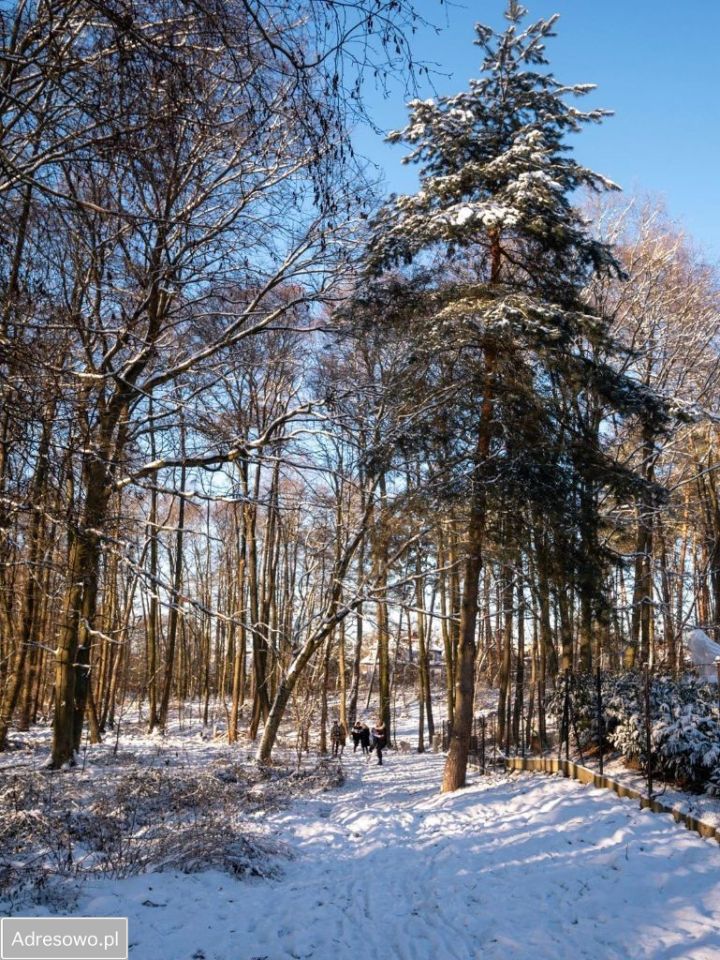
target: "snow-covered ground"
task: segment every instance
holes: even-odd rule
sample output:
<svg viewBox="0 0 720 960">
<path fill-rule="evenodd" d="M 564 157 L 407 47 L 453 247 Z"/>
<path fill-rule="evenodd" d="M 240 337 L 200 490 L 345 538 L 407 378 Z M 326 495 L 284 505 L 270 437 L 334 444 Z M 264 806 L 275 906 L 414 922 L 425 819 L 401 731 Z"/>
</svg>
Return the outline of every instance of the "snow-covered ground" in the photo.
<svg viewBox="0 0 720 960">
<path fill-rule="evenodd" d="M 591 958 L 701 960 L 720 957 L 720 848 L 675 825 L 670 818 L 639 811 L 633 802 L 562 779 L 539 776 L 476 778 L 470 787 L 453 795 L 438 794 L 442 756 L 388 754 L 382 768 L 345 752 L 346 785 L 268 814 L 267 830 L 295 853 L 280 863 L 280 879 L 236 879 L 221 872 L 148 874 L 120 880 L 100 879 L 87 882 L 73 914 L 128 916 L 132 958 L 139 960 L 281 960 L 301 958 L 351 960 L 469 960 L 473 958 Z"/>
</svg>

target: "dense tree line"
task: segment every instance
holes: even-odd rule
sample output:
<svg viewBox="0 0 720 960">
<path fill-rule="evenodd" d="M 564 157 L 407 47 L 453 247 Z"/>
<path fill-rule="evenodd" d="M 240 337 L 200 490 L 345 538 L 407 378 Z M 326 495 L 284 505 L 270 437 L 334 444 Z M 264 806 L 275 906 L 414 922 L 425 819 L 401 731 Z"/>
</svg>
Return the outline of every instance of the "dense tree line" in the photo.
<svg viewBox="0 0 720 960">
<path fill-rule="evenodd" d="M 205 721 L 220 707 L 230 742 L 247 735 L 268 762 L 283 720 L 292 720 L 302 749 L 311 724 L 320 726 L 322 750 L 332 711 L 348 724 L 372 701 L 391 729 L 393 700 L 402 684 L 415 683 L 421 705 L 418 750 L 432 738 L 439 707 L 454 727 L 444 788 L 462 785 L 477 685 L 498 686 L 501 741 L 546 737 L 545 704 L 561 673 L 653 663 L 675 674 L 683 668 L 683 630 L 698 623 L 720 639 L 720 504 L 717 484 L 718 274 L 653 203 L 600 197 L 615 186 L 573 160 L 567 137 L 605 115 L 573 104 L 591 88 L 563 85 L 547 70 L 545 47 L 556 18 L 523 27 L 525 10 L 511 1 L 504 34 L 477 27 L 483 70 L 466 94 L 410 103 L 410 125 L 391 137 L 407 144 L 421 174 L 417 193 L 378 203 L 348 145 L 348 121 L 361 114 L 364 73 L 414 68 L 407 38 L 416 14 L 404 3 L 257 5 L 233 0 L 99 3 L 40 1 L 3 10 L 0 157 L 2 316 L 0 340 L 0 748 L 11 730 L 52 717 L 54 767 L 70 762 L 85 733 L 95 741 L 140 703 L 149 729 L 162 731 L 184 702 L 200 701 Z M 434 647 L 442 648 L 442 683 L 433 684 Z"/>
</svg>

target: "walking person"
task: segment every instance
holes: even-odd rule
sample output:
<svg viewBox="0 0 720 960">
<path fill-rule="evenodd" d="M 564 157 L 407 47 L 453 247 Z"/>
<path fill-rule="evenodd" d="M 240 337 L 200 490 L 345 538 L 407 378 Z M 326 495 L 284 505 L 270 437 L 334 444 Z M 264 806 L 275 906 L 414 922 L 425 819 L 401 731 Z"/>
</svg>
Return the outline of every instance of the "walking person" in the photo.
<svg viewBox="0 0 720 960">
<path fill-rule="evenodd" d="M 340 721 L 336 720 L 332 725 L 331 732 L 332 756 L 335 757 L 342 757 L 346 741 L 346 734 L 344 725 Z"/>
<path fill-rule="evenodd" d="M 383 765 L 382 752 L 387 744 L 387 736 L 385 724 L 380 717 L 376 724 L 372 729 L 371 733 L 372 739 L 372 747 L 376 753 L 378 758 L 377 765 Z"/>
<path fill-rule="evenodd" d="M 360 740 L 362 752 L 368 758 L 370 754 L 370 730 L 366 723 L 361 723 Z"/>
<path fill-rule="evenodd" d="M 360 719 L 357 719 L 351 729 L 351 734 L 353 742 L 353 752 L 355 753 L 360 742 L 363 728 L 363 724 Z"/>
</svg>

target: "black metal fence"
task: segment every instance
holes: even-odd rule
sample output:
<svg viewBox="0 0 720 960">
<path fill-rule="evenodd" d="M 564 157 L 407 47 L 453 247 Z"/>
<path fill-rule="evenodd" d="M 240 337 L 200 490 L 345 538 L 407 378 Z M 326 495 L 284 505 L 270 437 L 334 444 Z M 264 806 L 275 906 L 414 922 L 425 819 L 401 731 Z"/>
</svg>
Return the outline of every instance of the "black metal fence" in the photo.
<svg viewBox="0 0 720 960">
<path fill-rule="evenodd" d="M 574 674 L 568 671 L 558 678 L 553 689 L 541 698 L 525 687 L 500 721 L 497 711 L 474 720 L 470 749 L 470 761 L 483 771 L 511 757 L 542 757 L 577 762 L 603 777 L 609 760 L 620 760 L 629 773 L 642 778 L 644 790 L 650 799 L 660 796 L 669 785 L 691 792 L 720 792 L 720 762 L 716 759 L 720 745 L 720 684 L 707 686 L 708 670 L 693 682 L 691 670 L 677 679 L 657 668 L 646 666 L 635 671 Z M 446 750 L 452 733 L 443 725 L 443 746 Z"/>
<path fill-rule="evenodd" d="M 497 710 L 485 710 L 473 720 L 469 745 L 469 762 L 483 773 L 502 768 L 507 758 L 532 756 L 577 762 L 601 776 L 605 776 L 608 759 L 621 759 L 630 774 L 641 777 L 646 795 L 651 798 L 660 796 L 669 784 L 691 792 L 720 791 L 720 761 L 696 760 L 693 751 L 697 752 L 685 730 L 688 724 L 697 722 L 699 735 L 707 740 L 709 754 L 717 755 L 716 743 L 720 746 L 720 683 L 716 691 L 704 686 L 697 695 L 689 677 L 674 680 L 658 670 L 645 667 L 633 672 L 597 672 L 593 674 L 575 675 L 568 671 L 557 679 L 552 690 L 542 697 L 525 686 L 521 696 L 512 696 L 512 711 L 508 708 L 501 720 Z M 688 739 L 688 760 L 680 759 L 675 742 L 665 743 L 670 703 L 678 716 L 678 737 Z M 444 720 L 435 746 L 447 752 L 452 738 L 452 726 Z M 686 697 L 691 695 L 700 710 L 697 719 L 686 716 Z"/>
<path fill-rule="evenodd" d="M 505 756 L 499 744 L 497 717 L 494 713 L 478 716 L 473 719 L 469 747 L 469 761 L 478 767 L 482 773 L 486 773 L 490 769 L 503 766 Z M 448 751 L 452 735 L 452 724 L 447 721 L 442 721 L 441 747 L 444 752 Z"/>
</svg>

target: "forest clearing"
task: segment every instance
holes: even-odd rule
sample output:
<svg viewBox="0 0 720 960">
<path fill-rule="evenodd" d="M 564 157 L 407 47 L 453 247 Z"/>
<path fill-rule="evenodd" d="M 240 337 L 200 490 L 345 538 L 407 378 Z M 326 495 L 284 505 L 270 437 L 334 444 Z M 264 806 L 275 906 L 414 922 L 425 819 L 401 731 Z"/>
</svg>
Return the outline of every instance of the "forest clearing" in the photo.
<svg viewBox="0 0 720 960">
<path fill-rule="evenodd" d="M 675 24 L 663 6 L 558 2 L 563 19 L 542 0 L 534 13 L 515 0 L 490 0 L 477 12 L 429 0 L 16 0 L 0 5 L 0 912 L 6 929 L 27 949 L 20 922 L 128 919 L 126 945 L 117 930 L 103 934 L 122 960 L 262 960 L 354 958 L 587 957 L 705 960 L 720 956 L 719 844 L 674 824 L 667 809 L 720 830 L 720 241 L 714 216 L 716 122 L 712 4 Z M 582 768 L 595 787 L 528 771 Z M 634 792 L 631 800 L 596 786 L 608 775 Z"/>
</svg>

